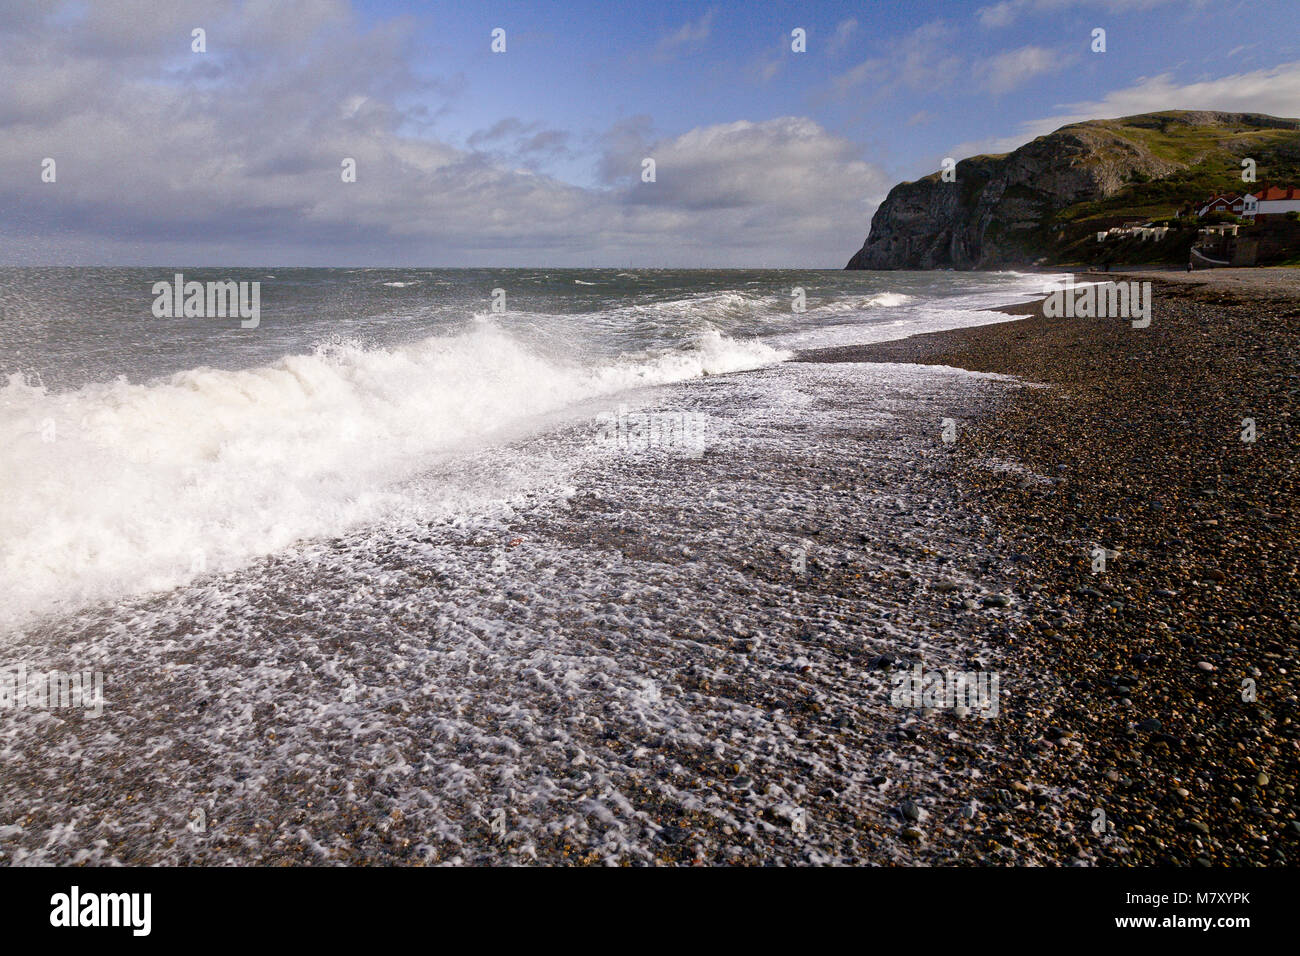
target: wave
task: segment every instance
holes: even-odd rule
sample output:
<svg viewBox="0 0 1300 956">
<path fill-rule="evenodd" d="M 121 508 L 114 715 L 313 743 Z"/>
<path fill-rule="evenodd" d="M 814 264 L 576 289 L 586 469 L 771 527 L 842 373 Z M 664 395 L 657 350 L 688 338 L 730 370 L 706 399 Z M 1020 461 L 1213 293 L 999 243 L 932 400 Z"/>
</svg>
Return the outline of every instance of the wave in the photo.
<svg viewBox="0 0 1300 956">
<path fill-rule="evenodd" d="M 818 311 L 830 313 L 853 312 L 879 308 L 896 308 L 914 301 L 912 296 L 894 292 L 882 292 L 863 297 L 846 297 L 827 301 L 816 305 Z M 810 303 L 810 312 L 814 307 Z"/>
<path fill-rule="evenodd" d="M 741 292 L 727 290 L 689 295 L 684 297 L 618 307 L 606 312 L 610 319 L 682 318 L 710 321 L 733 321 L 760 320 L 764 322 L 788 322 L 793 315 L 792 296 Z M 912 302 L 912 296 L 894 292 L 882 292 L 864 296 L 856 295 L 839 297 L 808 295 L 805 315 L 832 314 L 859 312 L 880 308 L 893 308 Z"/>
<path fill-rule="evenodd" d="M 440 456 L 481 442 L 576 403 L 628 389 L 759 367 L 789 356 L 757 341 L 736 341 L 707 329 L 689 347 L 606 360 L 594 365 L 562 364 L 530 349 L 490 322 L 479 322 L 461 335 L 435 337 L 388 350 L 338 342 L 247 370 L 191 369 L 145 385 L 121 379 L 56 394 L 15 374 L 0 389 L 0 484 L 6 503 L 0 514 L 0 628 L 10 629 L 41 613 L 71 610 L 95 601 L 173 587 L 208 571 L 228 570 L 306 539 L 409 513 L 416 504 L 400 484 L 426 471 Z"/>
</svg>

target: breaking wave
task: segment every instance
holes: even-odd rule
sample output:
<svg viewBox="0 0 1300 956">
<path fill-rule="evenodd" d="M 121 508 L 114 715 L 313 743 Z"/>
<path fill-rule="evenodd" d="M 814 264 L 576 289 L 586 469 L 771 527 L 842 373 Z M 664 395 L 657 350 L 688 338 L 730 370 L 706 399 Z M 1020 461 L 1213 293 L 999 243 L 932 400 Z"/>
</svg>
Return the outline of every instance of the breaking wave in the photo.
<svg viewBox="0 0 1300 956">
<path fill-rule="evenodd" d="M 0 629 L 49 611 L 66 611 L 90 602 L 177 586 L 205 571 L 227 570 L 305 539 L 402 513 L 414 504 L 400 486 L 458 447 L 483 442 L 574 404 L 634 388 L 753 368 L 782 360 L 787 354 L 757 341 L 737 341 L 706 329 L 688 347 L 572 365 L 543 356 L 488 321 L 458 335 L 430 337 L 402 347 L 366 349 L 350 343 L 334 343 L 248 370 L 194 368 L 145 384 L 119 379 L 58 393 L 13 374 L 0 389 L 0 484 L 6 503 L 0 514 Z"/>
</svg>

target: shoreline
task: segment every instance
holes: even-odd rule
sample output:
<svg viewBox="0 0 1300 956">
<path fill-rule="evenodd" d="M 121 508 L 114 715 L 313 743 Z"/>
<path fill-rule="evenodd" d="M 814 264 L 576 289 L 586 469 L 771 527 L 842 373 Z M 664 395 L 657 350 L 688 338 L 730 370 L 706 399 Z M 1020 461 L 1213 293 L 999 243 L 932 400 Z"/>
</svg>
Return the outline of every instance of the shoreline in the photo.
<svg viewBox="0 0 1300 956">
<path fill-rule="evenodd" d="M 1290 420 L 1300 385 L 1293 361 L 1300 352 L 1300 299 L 1293 283 L 1272 284 L 1256 269 L 1255 281 L 1242 288 L 1236 275 L 1200 282 L 1134 273 L 1103 273 L 1113 279 L 1150 279 L 1156 286 L 1153 325 L 1136 331 L 1125 320 L 1044 318 L 1040 302 L 1005 307 L 1018 321 L 922 335 L 897 342 L 804 354 L 801 361 L 922 363 L 1011 375 L 1046 387 L 1011 391 L 993 415 L 967 424 L 958 445 L 964 482 L 979 494 L 1015 552 L 1022 554 L 1020 593 L 1033 593 L 1004 684 L 1032 685 L 1032 694 L 999 725 L 1005 760 L 983 794 L 998 821 L 985 830 L 990 840 L 1030 841 L 1062 863 L 1098 850 L 1113 862 L 1134 865 L 1284 865 L 1300 857 L 1296 791 L 1300 724 L 1294 677 L 1300 658 L 1300 603 L 1297 599 L 1296 438 Z M 1049 485 L 996 475 L 978 464 L 989 458 L 1012 458 L 1053 479 Z M 1094 575 L 1090 554 L 1106 548 L 1108 567 Z M 1241 441 L 1243 417 L 1256 421 L 1256 442 Z"/>
<path fill-rule="evenodd" d="M 13 757 L 0 775 L 0 797 L 15 813 L 0 859 L 12 863 L 342 864 L 905 865 L 1047 860 L 1032 851 L 969 843 L 971 798 L 998 763 L 996 719 L 894 700 L 897 678 L 915 670 L 999 673 L 1022 609 L 1009 596 L 1011 557 L 953 471 L 954 456 L 936 426 L 944 415 L 974 421 L 1018 384 L 949 368 L 783 364 L 689 381 L 646 396 L 656 409 L 695 413 L 716 426 L 698 457 L 670 447 L 592 455 L 590 421 L 519 440 L 524 473 L 551 461 L 585 460 L 553 494 L 531 486 L 498 515 L 356 531 L 173 591 L 51 622 L 2 654 L 40 672 L 102 662 L 107 702 L 100 717 L 22 710 L 0 725 L 0 742 Z M 448 481 L 502 469 L 497 449 L 445 463 Z M 61 774 L 70 753 L 94 772 Z M 206 830 L 187 826 L 200 810 Z"/>
<path fill-rule="evenodd" d="M 0 857 L 6 863 L 348 864 L 909 865 L 1287 864 L 1296 861 L 1297 641 L 1294 408 L 1299 300 L 1160 285 L 1150 328 L 1113 320 L 1045 319 L 1031 302 L 1009 321 L 812 354 L 742 374 L 712 376 L 663 388 L 646 400 L 717 425 L 699 457 L 663 450 L 590 457 L 590 422 L 518 440 L 519 493 L 498 513 L 345 533 L 176 590 L 58 620 L 4 650 L 36 671 L 102 662 L 109 701 L 101 717 L 16 711 L 0 727 L 11 760 L 0 776 L 0 796 L 14 812 Z M 1000 711 L 986 719 L 954 707 L 895 704 L 890 685 L 917 667 L 999 675 Z M 435 476 L 451 485 L 501 471 L 501 456 L 489 447 Z M 577 459 L 553 494 L 522 477 Z M 1234 425 L 1248 406 L 1260 439 L 1243 446 Z M 1105 573 L 1091 573 L 1090 548 L 1111 552 Z M 956 443 L 940 439 L 945 418 L 958 423 Z"/>
</svg>

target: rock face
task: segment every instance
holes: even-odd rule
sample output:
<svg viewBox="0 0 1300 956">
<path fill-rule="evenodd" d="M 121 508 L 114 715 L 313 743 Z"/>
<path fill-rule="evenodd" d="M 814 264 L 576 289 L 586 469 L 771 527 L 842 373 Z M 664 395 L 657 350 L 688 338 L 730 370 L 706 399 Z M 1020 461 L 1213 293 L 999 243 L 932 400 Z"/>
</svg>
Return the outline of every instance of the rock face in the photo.
<svg viewBox="0 0 1300 956">
<path fill-rule="evenodd" d="M 1294 128 L 1295 121 L 1255 114 L 1179 111 L 1068 125 L 1001 156 L 978 156 L 957 162 L 955 182 L 943 182 L 939 173 L 895 186 L 873 216 L 868 239 L 847 265 L 847 269 L 984 269 L 1031 264 L 1041 256 L 1050 238 L 1052 213 L 1075 203 L 1109 198 L 1132 181 L 1161 178 L 1187 165 L 1156 154 L 1133 129 L 1186 136 L 1190 128 L 1215 127 Z"/>
</svg>

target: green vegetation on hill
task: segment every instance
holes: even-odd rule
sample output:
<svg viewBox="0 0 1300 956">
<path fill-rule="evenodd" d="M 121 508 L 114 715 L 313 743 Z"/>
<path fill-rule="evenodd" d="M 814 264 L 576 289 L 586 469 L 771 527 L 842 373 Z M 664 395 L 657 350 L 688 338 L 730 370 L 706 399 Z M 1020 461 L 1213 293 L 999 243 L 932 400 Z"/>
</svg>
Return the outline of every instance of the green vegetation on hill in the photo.
<svg viewBox="0 0 1300 956">
<path fill-rule="evenodd" d="M 1063 207 L 1047 217 L 1047 224 L 1058 227 L 1048 255 L 1050 261 L 1066 263 L 1101 261 L 1180 264 L 1186 261 L 1198 227 L 1207 223 L 1184 217 L 1201 201 L 1219 193 L 1247 193 L 1258 183 L 1300 186 L 1300 129 L 1248 125 L 1190 126 L 1178 121 L 1179 112 L 1174 111 L 1092 122 L 1083 125 L 1104 128 L 1180 168 L 1162 177 L 1152 178 L 1139 174 L 1117 193 L 1102 200 L 1081 202 Z M 1096 243 L 1095 233 L 1134 220 L 1167 222 L 1174 227 L 1161 243 L 1131 239 Z M 1257 183 L 1243 182 L 1241 161 L 1246 158 L 1255 159 Z M 1236 221 L 1226 216 L 1214 220 Z"/>
<path fill-rule="evenodd" d="M 1253 184 L 1300 185 L 1300 120 L 1249 113 L 1183 110 L 1072 124 L 1032 140 L 1008 154 L 970 157 L 956 164 L 955 177 L 945 180 L 937 173 L 895 186 L 874 214 L 867 240 L 846 266 L 851 269 L 978 269 L 1113 262 L 1185 263 L 1200 225 L 1191 212 L 1213 194 L 1247 192 Z M 1255 249 L 1262 263 L 1291 259 L 1300 245 L 1300 222 L 1243 223 L 1242 232 L 1258 243 L 1238 246 L 1224 256 Z M 1171 229 L 1161 241 L 1111 238 L 1098 242 L 1097 233 L 1135 222 L 1167 223 Z M 1254 160 L 1254 183 L 1242 181 L 1243 159 Z"/>
</svg>

